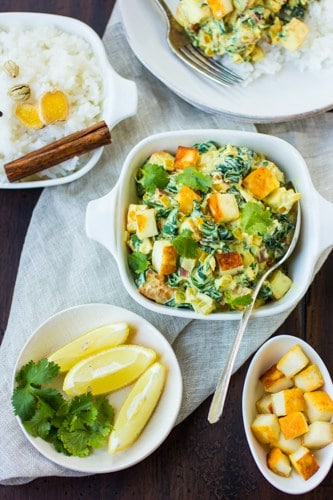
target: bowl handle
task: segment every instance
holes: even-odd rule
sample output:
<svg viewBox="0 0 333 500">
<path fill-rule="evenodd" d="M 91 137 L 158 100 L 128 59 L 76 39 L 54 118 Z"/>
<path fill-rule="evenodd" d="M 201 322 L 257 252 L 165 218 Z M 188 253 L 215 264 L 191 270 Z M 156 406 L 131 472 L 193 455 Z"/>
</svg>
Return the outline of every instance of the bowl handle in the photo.
<svg viewBox="0 0 333 500">
<path fill-rule="evenodd" d="M 110 122 L 108 123 L 110 130 L 118 124 L 122 120 L 135 115 L 137 111 L 138 99 L 137 86 L 133 81 L 126 79 L 122 77 L 117 73 L 113 71 L 113 91 L 117 98 L 117 105 L 113 107 L 112 118 Z"/>
<path fill-rule="evenodd" d="M 90 201 L 87 206 L 86 210 L 85 227 L 87 236 L 92 239 L 98 242 L 111 252 L 115 259 L 117 256 L 116 234 L 115 229 L 115 211 L 117 204 L 117 194 L 118 190 L 117 185 L 106 195 L 100 198 Z"/>
<path fill-rule="evenodd" d="M 318 193 L 317 193 L 319 221 L 319 241 L 318 256 L 326 250 L 333 246 L 333 233 L 332 229 L 333 211 L 333 203 L 329 202 Z"/>
</svg>

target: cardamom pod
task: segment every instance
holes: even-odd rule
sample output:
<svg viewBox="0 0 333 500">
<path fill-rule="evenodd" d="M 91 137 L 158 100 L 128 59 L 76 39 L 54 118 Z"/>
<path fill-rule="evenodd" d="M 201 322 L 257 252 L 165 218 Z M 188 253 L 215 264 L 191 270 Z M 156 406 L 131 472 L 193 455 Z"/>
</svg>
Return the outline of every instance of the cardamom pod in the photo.
<svg viewBox="0 0 333 500">
<path fill-rule="evenodd" d="M 19 84 L 14 86 L 9 89 L 8 94 L 11 98 L 17 101 L 23 101 L 27 100 L 30 96 L 31 95 L 31 91 L 29 86 L 25 84 Z"/>
<path fill-rule="evenodd" d="M 3 67 L 7 74 L 13 78 L 15 78 L 18 76 L 19 72 L 19 67 L 15 62 L 11 60 L 7 60 L 4 64 Z"/>
</svg>

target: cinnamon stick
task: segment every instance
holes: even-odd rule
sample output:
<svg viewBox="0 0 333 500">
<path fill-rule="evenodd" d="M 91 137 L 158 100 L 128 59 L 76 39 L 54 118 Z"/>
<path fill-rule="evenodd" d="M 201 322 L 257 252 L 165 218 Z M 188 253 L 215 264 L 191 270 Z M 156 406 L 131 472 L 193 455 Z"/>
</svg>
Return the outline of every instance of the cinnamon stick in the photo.
<svg viewBox="0 0 333 500">
<path fill-rule="evenodd" d="M 13 182 L 51 167 L 76 156 L 78 156 L 97 148 L 111 143 L 111 135 L 108 127 L 103 120 L 83 130 L 73 133 L 25 155 L 3 165 L 9 182 Z"/>
</svg>

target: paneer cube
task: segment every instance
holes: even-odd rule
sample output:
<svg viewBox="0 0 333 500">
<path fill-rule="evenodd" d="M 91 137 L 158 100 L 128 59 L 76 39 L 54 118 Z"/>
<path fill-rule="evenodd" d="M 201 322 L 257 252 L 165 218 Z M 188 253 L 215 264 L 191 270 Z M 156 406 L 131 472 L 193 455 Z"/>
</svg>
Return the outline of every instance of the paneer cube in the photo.
<svg viewBox="0 0 333 500">
<path fill-rule="evenodd" d="M 227 252 L 223 253 L 216 253 L 215 256 L 219 269 L 221 273 L 228 273 L 232 274 L 236 273 L 243 268 L 243 264 L 242 257 L 238 252 Z"/>
<path fill-rule="evenodd" d="M 176 17 L 179 23 L 183 26 L 193 25 L 200 24 L 203 20 L 208 19 L 211 15 L 211 11 L 209 7 L 204 3 L 200 0 L 183 0 L 180 2 L 178 2 L 176 13 Z"/>
<path fill-rule="evenodd" d="M 290 459 L 292 464 L 297 472 L 301 475 L 304 480 L 307 480 L 315 474 L 319 468 L 319 466 L 314 456 L 308 448 L 301 446 L 297 451 L 290 455 Z"/>
<path fill-rule="evenodd" d="M 294 380 L 295 386 L 301 388 L 305 392 L 309 392 L 318 389 L 323 386 L 325 382 L 319 369 L 317 365 L 312 364 L 299 373 L 294 376 Z"/>
<path fill-rule="evenodd" d="M 288 292 L 292 285 L 292 279 L 280 270 L 276 270 L 272 275 L 272 276 L 269 280 L 273 296 L 276 300 L 280 299 Z"/>
<path fill-rule="evenodd" d="M 291 21 L 284 26 L 280 36 L 280 43 L 287 49 L 291 51 L 297 50 L 303 43 L 309 31 L 309 28 L 304 22 L 297 18 L 293 18 Z"/>
<path fill-rule="evenodd" d="M 243 183 L 246 188 L 253 194 L 253 196 L 259 200 L 261 200 L 267 196 L 273 191 L 279 187 L 279 182 L 277 178 L 273 172 L 267 167 L 261 166 L 254 170 L 244 178 Z"/>
<path fill-rule="evenodd" d="M 306 404 L 306 413 L 311 423 L 319 420 L 322 421 L 330 421 L 333 416 L 333 402 L 329 394 L 325 391 L 321 390 L 322 391 L 305 392 L 304 397 Z"/>
<path fill-rule="evenodd" d="M 193 202 L 196 201 L 200 201 L 202 197 L 193 190 L 187 186 L 183 185 L 180 189 L 175 198 L 179 205 L 179 211 L 187 215 L 188 215 L 192 212 L 193 208 Z"/>
<path fill-rule="evenodd" d="M 308 425 L 305 417 L 302 412 L 297 411 L 286 416 L 279 418 L 279 423 L 283 434 L 286 439 L 293 439 L 298 437 L 304 434 L 308 431 Z"/>
<path fill-rule="evenodd" d="M 296 192 L 292 189 L 287 189 L 284 187 L 280 187 L 272 192 L 265 198 L 264 203 L 270 207 L 274 213 L 288 213 L 291 209 L 296 201 L 298 201 L 301 197 L 300 193 Z"/>
<path fill-rule="evenodd" d="M 277 368 L 276 364 L 275 364 L 267 370 L 264 374 L 260 376 L 259 380 L 263 385 L 265 391 L 271 393 L 272 393 L 287 389 L 293 386 L 293 381 L 287 377 Z"/>
<path fill-rule="evenodd" d="M 198 161 L 199 157 L 199 153 L 198 149 L 180 146 L 178 146 L 175 157 L 175 160 L 174 165 L 175 169 L 183 169 L 190 166 L 195 167 Z"/>
<path fill-rule="evenodd" d="M 317 421 L 310 424 L 308 432 L 303 436 L 303 445 L 310 449 L 320 449 L 324 447 L 333 442 L 333 423 L 324 421 Z"/>
<path fill-rule="evenodd" d="M 140 212 L 136 213 L 136 217 L 137 231 L 136 231 L 138 238 L 142 240 L 154 236 L 158 234 L 155 216 L 155 208 L 149 208 Z"/>
<path fill-rule="evenodd" d="M 305 402 L 303 392 L 300 388 L 292 388 L 272 394 L 272 402 L 273 412 L 278 416 L 284 416 L 296 412 L 301 412 L 305 410 Z"/>
<path fill-rule="evenodd" d="M 138 204 L 130 204 L 128 209 L 127 216 L 127 225 L 126 227 L 128 232 L 133 233 L 137 232 L 137 226 L 136 217 L 137 213 L 140 213 L 148 209 L 148 205 Z"/>
<path fill-rule="evenodd" d="M 196 241 L 200 241 L 202 235 L 200 229 L 200 227 L 201 217 L 199 221 L 198 219 L 200 218 L 187 218 L 180 224 L 179 229 L 179 233 L 187 229 L 193 232 L 193 237 Z"/>
<path fill-rule="evenodd" d="M 214 18 L 218 20 L 222 19 L 225 16 L 234 10 L 234 8 L 232 0 L 207 0 L 207 2 L 212 12 Z"/>
<path fill-rule="evenodd" d="M 156 240 L 153 245 L 152 256 L 152 264 L 157 273 L 162 276 L 170 274 L 176 271 L 177 267 L 177 253 L 175 247 L 171 244 L 169 240 Z"/>
<path fill-rule="evenodd" d="M 164 304 L 173 298 L 175 290 L 167 285 L 164 281 L 164 277 L 157 274 L 151 270 L 148 270 L 146 274 L 146 281 L 137 289 L 141 294 L 159 304 Z"/>
<path fill-rule="evenodd" d="M 280 432 L 280 428 L 278 419 L 276 415 L 272 414 L 260 414 L 256 416 L 256 417 L 251 426 L 251 429 L 258 441 L 264 444 L 267 444 L 276 442 L 279 436 Z"/>
<path fill-rule="evenodd" d="M 267 455 L 266 460 L 267 458 L 267 465 L 270 470 L 279 475 L 285 477 L 289 477 L 290 473 L 291 473 L 292 469 L 288 456 L 283 453 L 279 448 L 272 448 Z"/>
<path fill-rule="evenodd" d="M 226 222 L 230 222 L 239 218 L 240 214 L 236 198 L 234 194 L 215 192 L 208 199 L 208 207 L 211 214 L 215 222 L 219 223 Z"/>
<path fill-rule="evenodd" d="M 272 402 L 272 395 L 270 394 L 264 394 L 260 399 L 256 401 L 256 408 L 258 413 L 264 413 L 262 414 L 269 413 L 273 413 Z"/>
<path fill-rule="evenodd" d="M 298 437 L 293 439 L 286 439 L 283 434 L 281 431 L 279 437 L 277 441 L 273 443 L 275 447 L 279 448 L 280 449 L 285 453 L 290 454 L 296 451 L 301 446 L 302 442 L 302 438 Z"/>
<path fill-rule="evenodd" d="M 175 159 L 173 155 L 166 151 L 160 151 L 153 153 L 150 157 L 147 163 L 149 163 L 157 165 L 162 166 L 168 171 L 173 171 L 174 169 L 174 161 Z"/>
<path fill-rule="evenodd" d="M 295 344 L 294 346 L 289 349 L 287 353 L 283 355 L 277 364 L 277 368 L 288 377 L 292 377 L 303 369 L 309 363 L 309 359 L 304 353 L 302 349 L 299 344 Z"/>
<path fill-rule="evenodd" d="M 266 8 L 270 9 L 272 12 L 276 13 L 280 11 L 283 4 L 285 4 L 287 0 L 266 0 Z"/>
</svg>

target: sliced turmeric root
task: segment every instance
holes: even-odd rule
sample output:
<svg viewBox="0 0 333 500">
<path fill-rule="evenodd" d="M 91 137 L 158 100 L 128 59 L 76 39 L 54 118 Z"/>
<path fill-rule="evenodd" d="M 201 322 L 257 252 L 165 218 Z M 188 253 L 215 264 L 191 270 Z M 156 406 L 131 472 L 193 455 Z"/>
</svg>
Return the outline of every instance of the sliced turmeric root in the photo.
<svg viewBox="0 0 333 500">
<path fill-rule="evenodd" d="M 69 112 L 69 102 L 67 97 L 65 93 L 59 90 L 52 91 L 46 92 L 41 96 L 39 104 L 40 108 L 40 114 L 43 121 L 46 125 L 54 123 L 58 121 L 63 121 L 67 119 Z"/>
<path fill-rule="evenodd" d="M 22 103 L 16 106 L 15 113 L 16 116 L 22 124 L 29 128 L 39 129 L 43 127 L 44 124 L 40 117 L 38 108 L 31 104 L 27 103 Z"/>
</svg>

